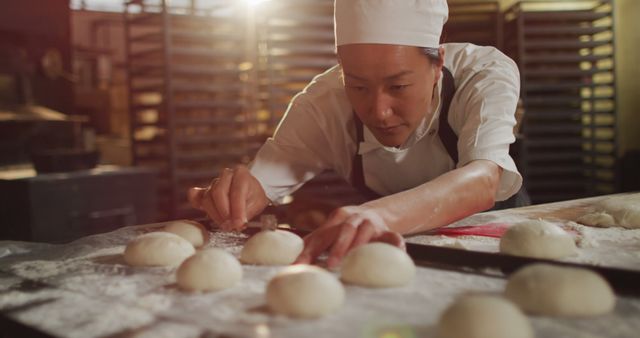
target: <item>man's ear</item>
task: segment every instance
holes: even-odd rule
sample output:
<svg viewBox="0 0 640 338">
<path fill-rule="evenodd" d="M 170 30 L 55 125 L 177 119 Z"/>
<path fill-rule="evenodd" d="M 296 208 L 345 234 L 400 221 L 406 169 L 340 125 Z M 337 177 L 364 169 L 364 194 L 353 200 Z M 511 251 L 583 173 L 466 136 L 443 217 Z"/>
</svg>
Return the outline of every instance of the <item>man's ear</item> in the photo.
<svg viewBox="0 0 640 338">
<path fill-rule="evenodd" d="M 444 63 L 445 52 L 443 47 L 441 45 L 438 49 L 438 56 L 439 54 L 438 62 L 434 64 L 435 80 L 435 84 L 436 82 L 437 84 L 440 79 L 441 74 Z"/>
<path fill-rule="evenodd" d="M 439 66 L 442 67 L 444 66 L 445 52 L 444 48 L 441 45 L 438 49 L 439 59 Z"/>
</svg>

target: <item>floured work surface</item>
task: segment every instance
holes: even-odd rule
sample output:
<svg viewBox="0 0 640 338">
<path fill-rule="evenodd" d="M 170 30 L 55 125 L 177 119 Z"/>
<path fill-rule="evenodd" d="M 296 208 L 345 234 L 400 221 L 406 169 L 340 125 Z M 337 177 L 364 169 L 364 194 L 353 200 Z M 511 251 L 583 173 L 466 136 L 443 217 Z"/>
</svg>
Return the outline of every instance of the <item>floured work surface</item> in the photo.
<svg viewBox="0 0 640 338">
<path fill-rule="evenodd" d="M 577 200 L 536 205 L 527 207 L 488 212 L 476 214 L 454 223 L 449 227 L 458 227 L 484 225 L 501 225 L 508 226 L 528 220 L 543 219 L 554 223 L 569 231 L 574 237 L 579 250 L 578 255 L 562 259 L 562 261 L 582 264 L 612 267 L 640 271 L 640 229 L 627 229 L 620 227 L 601 228 L 582 225 L 575 222 L 576 219 L 588 212 L 591 205 L 611 196 L 600 196 Z M 418 235 L 407 239 L 409 243 L 454 247 L 471 251 L 494 252 L 499 252 L 499 238 L 493 237 L 470 235 L 457 236 L 435 235 Z M 615 196 L 623 196 L 623 193 Z"/>
<path fill-rule="evenodd" d="M 408 287 L 390 289 L 372 289 L 346 285 L 346 303 L 337 313 L 320 319 L 300 320 L 273 315 L 265 307 L 264 292 L 267 281 L 282 267 L 243 266 L 244 279 L 233 288 L 213 293 L 186 293 L 176 288 L 173 268 L 135 268 L 124 265 L 122 254 L 127 241 L 157 225 L 124 228 L 111 233 L 87 237 L 66 245 L 55 245 L 9 242 L 0 242 L 0 312 L 11 319 L 53 335 L 63 337 L 304 337 L 381 337 L 387 335 L 395 337 L 434 337 L 436 323 L 441 313 L 459 294 L 470 291 L 497 293 L 502 291 L 505 281 L 501 279 L 458 272 L 419 267 L 415 279 Z M 545 317 L 530 317 L 538 337 L 636 337 L 640 329 L 640 299 L 619 296 L 615 312 L 601 317 L 582 319 L 565 319 Z M 240 234 L 214 233 L 208 246 L 222 247 L 237 256 L 247 236 Z"/>
</svg>

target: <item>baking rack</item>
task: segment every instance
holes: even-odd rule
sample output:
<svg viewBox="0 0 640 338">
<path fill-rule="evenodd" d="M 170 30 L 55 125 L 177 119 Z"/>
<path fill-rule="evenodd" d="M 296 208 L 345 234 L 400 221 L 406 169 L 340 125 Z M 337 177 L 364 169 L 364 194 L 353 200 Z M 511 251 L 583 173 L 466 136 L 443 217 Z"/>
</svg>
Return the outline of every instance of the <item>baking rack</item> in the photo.
<svg viewBox="0 0 640 338">
<path fill-rule="evenodd" d="M 483 46 L 493 46 L 502 49 L 503 37 L 503 18 L 499 1 L 478 1 L 474 2 L 449 2 L 449 17 L 443 29 L 442 42 L 467 42 Z"/>
<path fill-rule="evenodd" d="M 259 104 L 265 115 L 270 117 L 272 134 L 294 95 L 301 91 L 314 77 L 337 64 L 334 41 L 333 18 L 334 0 L 281 0 L 268 2 L 268 6 L 256 9 L 256 18 L 258 53 Z M 335 204 L 347 204 L 357 200 L 357 192 L 333 171 L 327 171 L 308 182 L 294 194 L 294 199 L 332 200 Z"/>
<path fill-rule="evenodd" d="M 572 1 L 522 1 L 515 4 L 505 12 L 505 50 L 519 65 L 522 83 L 521 96 L 525 113 L 522 128 L 522 143 L 519 149 L 518 166 L 534 203 L 557 201 L 615 192 L 616 118 L 614 68 L 614 47 L 613 2 L 609 0 L 590 1 L 576 0 Z"/>
<path fill-rule="evenodd" d="M 125 7 L 126 46 L 130 93 L 130 127 L 134 164 L 140 166 L 150 166 L 160 170 L 159 205 L 162 219 L 188 217 L 195 212 L 187 204 L 186 193 L 189 186 L 206 185 L 223 168 L 239 163 L 246 163 L 265 139 L 264 134 L 259 132 L 261 123 L 252 106 L 253 99 L 248 81 L 252 65 L 248 62 L 246 43 L 248 31 L 246 12 L 238 1 L 205 1 L 206 5 L 198 6 L 199 2 L 176 2 L 181 5 L 171 5 L 165 0 L 149 1 L 129 1 Z"/>
</svg>

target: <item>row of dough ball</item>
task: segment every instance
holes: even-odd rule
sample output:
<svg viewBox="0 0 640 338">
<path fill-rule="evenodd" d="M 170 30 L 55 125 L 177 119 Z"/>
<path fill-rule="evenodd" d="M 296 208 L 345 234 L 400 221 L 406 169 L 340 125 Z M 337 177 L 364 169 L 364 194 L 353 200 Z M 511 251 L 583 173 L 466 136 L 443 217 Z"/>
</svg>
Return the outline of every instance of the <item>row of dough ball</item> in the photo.
<svg viewBox="0 0 640 338">
<path fill-rule="evenodd" d="M 344 260 L 340 269 L 341 279 L 348 283 L 370 287 L 397 287 L 405 285 L 415 276 L 415 265 L 406 252 L 386 243 L 371 243 L 351 250 Z M 256 234 L 247 241 L 240 254 L 240 261 L 247 264 L 268 265 L 287 265 L 293 263 L 302 251 L 304 246 L 303 240 L 298 236 L 290 232 L 281 230 L 263 231 Z"/>
<path fill-rule="evenodd" d="M 536 265 L 532 267 L 523 269 L 512 276 L 509 282 L 506 293 L 508 297 L 530 312 L 549 315 L 574 316 L 582 316 L 595 315 L 607 312 L 613 307 L 614 299 L 611 289 L 604 279 L 592 271 L 566 267 L 562 268 L 549 265 Z M 552 223 L 541 220 L 533 220 L 516 224 L 508 229 L 502 237 L 500 243 L 500 251 L 507 254 L 545 259 L 559 259 L 575 255 L 579 252 L 572 236 L 560 227 Z"/>
<path fill-rule="evenodd" d="M 209 241 L 209 233 L 201 224 L 191 221 L 183 220 L 169 223 L 159 231 L 141 235 L 129 242 L 125 250 L 124 258 L 127 263 L 134 266 L 174 266 L 179 264 L 185 259 L 195 253 L 195 249 L 203 246 Z M 284 265 L 291 264 L 303 249 L 304 243 L 300 237 L 290 232 L 281 230 L 263 231 L 251 237 L 243 247 L 240 260 L 248 264 L 267 265 Z"/>
<path fill-rule="evenodd" d="M 209 233 L 200 223 L 189 221 L 176 221 L 168 224 L 159 231 L 141 235 L 129 242 L 125 249 L 124 256 L 125 262 L 133 266 L 179 266 L 176 272 L 176 279 L 178 286 L 185 290 L 196 291 L 212 291 L 219 290 L 233 286 L 242 279 L 242 269 L 240 264 L 234 256 L 221 249 L 207 249 L 196 252 L 195 247 L 201 247 L 209 241 Z M 284 265 L 291 264 L 303 249 L 303 242 L 300 237 L 287 231 L 278 230 L 260 232 L 247 241 L 241 252 L 241 260 L 248 264 L 273 265 Z"/>
<path fill-rule="evenodd" d="M 235 286 L 242 278 L 242 266 L 234 256 L 222 249 L 212 248 L 195 251 L 194 243 L 202 245 L 208 240 L 189 240 L 177 235 L 194 234 L 189 227 L 206 230 L 196 223 L 181 222 L 180 231 L 171 232 L 154 232 L 138 236 L 127 245 L 124 256 L 127 263 L 134 266 L 179 266 L 176 272 L 176 280 L 179 287 L 191 291 L 216 291 Z M 344 287 L 333 274 L 323 269 L 307 265 L 298 265 L 286 268 L 278 274 L 268 283 L 266 295 L 268 305 L 274 312 L 295 317 L 317 317 L 333 312 L 341 306 L 344 300 Z M 415 265 L 406 252 L 391 245 L 383 243 L 371 243 L 352 250 L 344 259 L 340 272 L 342 280 L 346 283 L 370 287 L 398 287 L 408 284 L 415 276 Z M 272 231 L 268 230 L 257 233 L 246 242 L 240 254 L 240 261 L 247 264 L 270 265 L 287 265 L 293 263 L 305 245 L 300 237 L 288 231 L 278 230 Z M 167 227 L 162 230 L 174 230 L 178 226 Z"/>
<path fill-rule="evenodd" d="M 134 266 L 177 266 L 188 257 L 195 254 L 195 248 L 200 247 L 207 243 L 209 239 L 209 233 L 203 225 L 192 221 L 183 220 L 171 222 L 164 227 L 159 231 L 149 233 L 138 236 L 128 243 L 124 252 L 124 259 L 127 264 Z"/>
<path fill-rule="evenodd" d="M 344 287 L 332 273 L 318 267 L 309 265 L 295 265 L 286 268 L 275 276 L 268 284 L 266 294 L 268 307 L 277 313 L 295 317 L 310 318 L 322 316 L 333 312 L 340 308 L 344 301 L 345 294 Z M 399 287 L 409 284 L 415 275 L 415 265 L 405 251 L 385 243 L 368 243 L 350 251 L 345 258 L 340 269 L 341 280 L 345 283 L 368 287 L 380 288 L 387 287 Z"/>
<path fill-rule="evenodd" d="M 521 269 L 511 275 L 504 290 L 503 297 L 481 294 L 467 294 L 455 301 L 442 315 L 438 324 L 439 338 L 467 337 L 472 338 L 530 338 L 535 336 L 531 325 L 522 311 L 535 315 L 574 317 L 596 316 L 611 312 L 615 305 L 615 296 L 608 283 L 598 274 L 586 269 L 545 264 L 532 264 Z M 546 259 L 559 259 L 575 255 L 578 251 L 572 236 L 555 224 L 541 220 L 531 220 L 512 225 L 500 239 L 500 252 L 512 255 Z"/>
<path fill-rule="evenodd" d="M 600 275 L 587 269 L 559 266 L 538 263 L 526 266 L 512 274 L 507 283 L 502 297 L 484 294 L 471 294 L 463 295 L 444 311 L 438 323 L 438 338 L 534 338 L 533 328 L 522 311 L 535 315 L 570 317 L 584 317 L 601 315 L 612 311 L 615 305 L 615 296 L 610 286 Z"/>
</svg>

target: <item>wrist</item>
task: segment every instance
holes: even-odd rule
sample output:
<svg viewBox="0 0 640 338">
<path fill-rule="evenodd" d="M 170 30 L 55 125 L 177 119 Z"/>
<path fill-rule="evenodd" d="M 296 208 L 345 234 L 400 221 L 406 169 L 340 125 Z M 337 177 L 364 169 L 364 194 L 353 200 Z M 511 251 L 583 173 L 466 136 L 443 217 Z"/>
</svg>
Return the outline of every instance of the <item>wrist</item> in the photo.
<svg viewBox="0 0 640 338">
<path fill-rule="evenodd" d="M 374 201 L 367 202 L 361 205 L 367 214 L 371 215 L 370 218 L 374 220 L 376 228 L 382 231 L 394 231 L 394 225 L 396 222 L 396 218 L 386 203 L 380 200 L 383 199 L 373 200 Z"/>
</svg>

